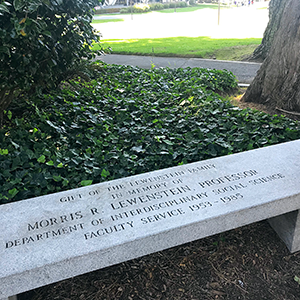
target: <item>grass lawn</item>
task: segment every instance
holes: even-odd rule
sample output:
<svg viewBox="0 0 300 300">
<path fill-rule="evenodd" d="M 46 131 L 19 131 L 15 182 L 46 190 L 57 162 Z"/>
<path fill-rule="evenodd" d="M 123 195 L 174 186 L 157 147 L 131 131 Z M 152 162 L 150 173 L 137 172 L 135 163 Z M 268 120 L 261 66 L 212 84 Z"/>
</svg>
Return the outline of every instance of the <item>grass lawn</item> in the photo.
<svg viewBox="0 0 300 300">
<path fill-rule="evenodd" d="M 125 19 L 116 18 L 113 18 L 109 19 L 94 19 L 92 22 L 92 24 L 106 23 L 113 22 L 123 22 L 124 20 Z"/>
<path fill-rule="evenodd" d="M 147 39 L 110 40 L 102 40 L 101 45 L 105 48 L 109 47 L 112 49 L 112 53 L 119 54 L 130 54 L 162 56 L 193 57 L 206 58 L 214 58 L 220 60 L 242 60 L 245 56 L 249 56 L 261 42 L 261 38 L 233 39 L 215 39 L 208 37 L 171 37 L 167 38 Z M 96 44 L 94 47 L 95 50 L 99 48 Z"/>
</svg>

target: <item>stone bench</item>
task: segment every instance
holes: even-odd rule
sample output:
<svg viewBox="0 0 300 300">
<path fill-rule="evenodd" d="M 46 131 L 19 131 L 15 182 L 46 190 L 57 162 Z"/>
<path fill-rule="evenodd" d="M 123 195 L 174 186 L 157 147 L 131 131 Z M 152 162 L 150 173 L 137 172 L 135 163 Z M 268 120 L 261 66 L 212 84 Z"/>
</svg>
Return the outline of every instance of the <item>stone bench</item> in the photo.
<svg viewBox="0 0 300 300">
<path fill-rule="evenodd" d="M 273 146 L 157 171 L 26 200 L 0 206 L 0 299 L 52 283 L 192 241 L 269 218 L 270 223 L 284 241 L 291 252 L 300 251 L 300 140 Z"/>
</svg>

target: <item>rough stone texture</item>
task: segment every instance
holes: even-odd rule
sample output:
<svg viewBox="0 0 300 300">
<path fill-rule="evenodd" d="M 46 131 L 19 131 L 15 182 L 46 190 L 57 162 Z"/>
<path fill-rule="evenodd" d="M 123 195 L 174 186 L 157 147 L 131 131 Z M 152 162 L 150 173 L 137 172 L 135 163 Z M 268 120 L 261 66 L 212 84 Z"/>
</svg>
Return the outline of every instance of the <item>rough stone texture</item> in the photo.
<svg viewBox="0 0 300 300">
<path fill-rule="evenodd" d="M 300 186 L 298 180 L 300 176 L 300 140 L 209 160 L 148 173 L 50 195 L 35 198 L 0 206 L 0 257 L 0 297 L 2 298 L 88 272 L 228 230 L 258 221 L 295 211 L 300 209 Z M 299 246 L 299 235 L 292 240 Z M 297 227 L 293 229 L 299 233 L 299 219 Z M 297 224 L 293 216 L 291 224 Z M 292 246 L 293 251 L 300 250 Z"/>
<path fill-rule="evenodd" d="M 12 296 L 7 298 L 8 297 L 4 298 L 1 298 L 0 300 L 17 300 L 17 296 L 16 295 Z"/>
<path fill-rule="evenodd" d="M 268 220 L 270 224 L 272 227 L 286 244 L 288 248 L 292 253 L 300 250 L 300 210 L 298 210 L 283 215 L 272 218 Z"/>
</svg>

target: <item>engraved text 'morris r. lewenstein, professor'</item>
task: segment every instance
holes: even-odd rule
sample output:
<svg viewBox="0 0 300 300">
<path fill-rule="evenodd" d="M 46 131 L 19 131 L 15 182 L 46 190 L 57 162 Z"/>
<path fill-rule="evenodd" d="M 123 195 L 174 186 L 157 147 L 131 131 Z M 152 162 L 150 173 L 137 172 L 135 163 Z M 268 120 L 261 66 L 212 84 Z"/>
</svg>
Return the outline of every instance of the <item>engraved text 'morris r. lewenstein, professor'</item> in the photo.
<svg viewBox="0 0 300 300">
<path fill-rule="evenodd" d="M 214 178 L 199 176 L 199 172 L 216 169 L 216 164 L 211 164 L 189 168 L 172 173 L 168 173 L 157 176 L 152 176 L 125 182 L 115 185 L 106 186 L 109 206 L 104 212 L 100 202 L 98 207 L 91 206 L 87 209 L 73 210 L 61 215 L 51 215 L 30 221 L 24 224 L 27 234 L 19 237 L 5 240 L 5 249 L 40 242 L 61 236 L 80 233 L 83 239 L 87 240 L 131 229 L 135 227 L 176 217 L 186 217 L 186 213 L 197 212 L 202 209 L 212 209 L 217 205 L 221 205 L 233 201 L 243 201 L 244 193 L 248 187 L 280 180 L 286 177 L 281 173 L 270 174 L 260 177 L 257 170 L 247 170 Z M 57 199 L 57 204 L 67 202 L 84 201 L 86 195 L 82 192 L 67 195 Z M 86 191 L 89 196 L 97 197 L 101 195 L 101 191 L 92 187 Z M 184 178 L 188 175 L 190 183 L 186 184 Z M 192 186 L 190 178 L 196 178 Z M 98 201 L 102 202 L 101 196 Z"/>
</svg>

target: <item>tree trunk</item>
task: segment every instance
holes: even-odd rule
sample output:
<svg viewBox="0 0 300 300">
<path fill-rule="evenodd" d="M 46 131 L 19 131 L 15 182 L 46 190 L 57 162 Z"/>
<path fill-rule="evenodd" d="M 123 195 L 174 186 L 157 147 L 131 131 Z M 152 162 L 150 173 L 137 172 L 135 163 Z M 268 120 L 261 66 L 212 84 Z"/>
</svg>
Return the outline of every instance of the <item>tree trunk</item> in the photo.
<svg viewBox="0 0 300 300">
<path fill-rule="evenodd" d="M 270 51 L 249 88 L 247 90 L 243 98 L 244 102 L 252 102 L 265 104 L 272 108 L 278 108 L 290 111 L 296 111 L 300 112 L 300 0 L 285 0 L 286 3 L 278 29 L 274 36 L 273 42 Z"/>
<path fill-rule="evenodd" d="M 250 60 L 261 61 L 261 62 L 266 58 L 268 53 L 269 53 L 275 34 L 278 30 L 282 15 L 283 12 L 287 2 L 286 0 L 271 0 L 269 7 L 269 21 L 267 26 L 265 30 L 261 45 L 258 46 L 254 51 L 252 55 L 249 59 Z"/>
</svg>

